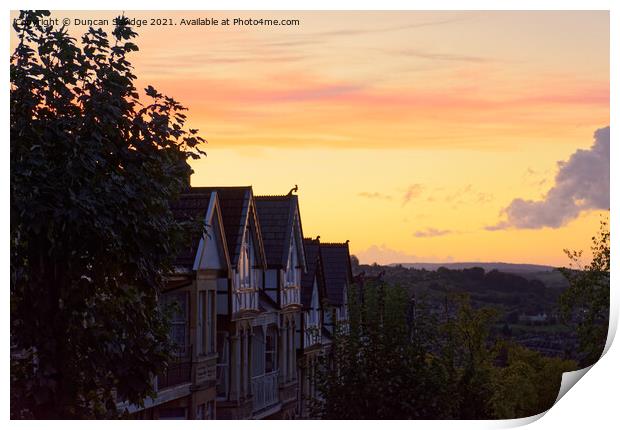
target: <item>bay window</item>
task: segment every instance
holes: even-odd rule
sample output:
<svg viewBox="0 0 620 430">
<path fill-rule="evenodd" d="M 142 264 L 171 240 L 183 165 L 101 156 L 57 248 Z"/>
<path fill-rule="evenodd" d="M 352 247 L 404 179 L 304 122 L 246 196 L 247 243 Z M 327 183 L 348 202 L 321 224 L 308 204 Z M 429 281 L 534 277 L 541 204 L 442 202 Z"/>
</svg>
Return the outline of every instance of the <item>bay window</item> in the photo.
<svg viewBox="0 0 620 430">
<path fill-rule="evenodd" d="M 180 356 L 186 356 L 189 352 L 189 323 L 188 294 L 185 290 L 181 292 L 164 293 L 163 299 L 164 303 L 169 306 L 172 305 L 173 309 L 170 325 L 170 336 L 176 352 Z"/>
<path fill-rule="evenodd" d="M 208 306 L 207 301 L 206 291 L 199 291 L 198 297 L 197 310 L 198 317 L 197 328 L 197 351 L 198 355 L 205 355 L 207 352 L 207 324 L 208 326 L 207 317 L 207 310 Z"/>
</svg>

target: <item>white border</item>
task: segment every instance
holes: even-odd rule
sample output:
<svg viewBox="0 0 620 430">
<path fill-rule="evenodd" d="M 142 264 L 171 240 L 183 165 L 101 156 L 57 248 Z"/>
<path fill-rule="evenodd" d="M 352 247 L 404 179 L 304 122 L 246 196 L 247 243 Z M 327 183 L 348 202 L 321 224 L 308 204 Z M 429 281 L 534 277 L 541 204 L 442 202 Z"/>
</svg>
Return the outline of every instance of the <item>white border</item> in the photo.
<svg viewBox="0 0 620 430">
<path fill-rule="evenodd" d="M 7 1 L 10 9 L 43 8 L 61 10 L 209 10 L 611 10 L 614 0 L 504 0 L 500 1 L 494 0 L 387 0 L 377 1 L 361 0 L 357 1 L 327 0 L 318 0 L 314 1 L 302 0 L 294 2 L 283 0 L 269 0 L 257 1 L 245 0 L 217 1 L 181 0 L 174 2 L 156 2 L 144 0 L 124 1 L 115 0 L 105 2 L 105 4 L 86 4 L 82 1 L 68 0 L 50 2 L 25 0 L 21 1 Z"/>
<path fill-rule="evenodd" d="M 475 0 L 424 0 L 412 1 L 398 0 L 366 1 L 306 0 L 298 2 L 265 0 L 259 2 L 245 1 L 212 2 L 198 1 L 179 1 L 164 3 L 143 0 L 131 2 L 112 0 L 103 3 L 85 3 L 81 1 L 61 1 L 51 2 L 10 0 L 2 23 L 9 24 L 9 10 L 14 9 L 35 8 L 72 10 L 87 9 L 142 10 L 160 9 L 165 10 L 347 10 L 402 10 L 406 9 L 425 10 L 611 10 L 611 119 L 616 115 L 618 99 L 617 94 L 618 59 L 620 59 L 619 40 L 619 2 L 610 0 L 591 0 L 587 1 L 567 0 Z M 618 367 L 620 352 L 618 345 L 613 345 L 607 353 L 578 385 L 567 394 L 542 418 L 531 425 L 535 428 L 608 428 L 618 421 L 617 405 L 618 385 L 620 381 Z M 498 428 L 513 427 L 530 423 L 535 419 L 524 419 L 509 421 L 459 421 L 421 422 L 394 421 L 389 424 L 401 428 L 413 426 L 417 428 Z M 3 173 L 2 192 L 5 203 L 9 200 L 9 128 L 6 120 L 8 116 L 8 66 L 0 69 L 5 83 L 5 102 L 2 106 L 4 122 L 4 156 L 0 158 L 0 168 Z M 5 418 L 9 419 L 9 317 L 10 312 L 6 312 L 4 329 L 2 335 L 5 349 L 2 358 L 2 406 Z M 612 301 L 609 345 L 617 328 L 618 314 L 617 274 L 618 266 L 616 258 L 612 257 Z M 2 233 L 3 244 L 3 279 L 9 280 L 9 258 L 8 210 L 2 213 L 5 227 Z M 617 225 L 618 216 L 617 197 L 618 173 L 611 169 L 611 226 Z M 341 427 L 342 423 L 302 421 L 294 423 L 295 427 Z M 53 428 L 72 428 L 85 425 L 80 422 L 46 422 L 41 424 Z M 291 426 L 291 422 L 243 422 L 244 427 L 265 426 Z M 191 426 L 228 427 L 238 423 L 214 422 L 205 423 L 195 422 L 183 424 Z M 10 421 L 10 425 L 16 428 L 30 428 L 39 423 Z M 619 153 L 612 145 L 611 152 L 611 166 L 619 166 Z M 9 46 L 9 29 L 7 25 L 1 35 L 5 48 Z M 103 421 L 88 422 L 94 428 L 106 428 L 111 424 Z M 363 428 L 374 428 L 375 422 L 361 421 L 354 424 Z M 144 425 L 139 422 L 120 422 L 112 424 L 120 427 Z M 616 143 L 618 135 L 615 122 L 611 128 L 611 140 Z M 3 294 L 3 309 L 8 310 L 8 287 Z M 618 243 L 614 232 L 612 236 L 612 256 Z M 164 421 L 148 423 L 156 427 L 168 426 Z"/>
</svg>

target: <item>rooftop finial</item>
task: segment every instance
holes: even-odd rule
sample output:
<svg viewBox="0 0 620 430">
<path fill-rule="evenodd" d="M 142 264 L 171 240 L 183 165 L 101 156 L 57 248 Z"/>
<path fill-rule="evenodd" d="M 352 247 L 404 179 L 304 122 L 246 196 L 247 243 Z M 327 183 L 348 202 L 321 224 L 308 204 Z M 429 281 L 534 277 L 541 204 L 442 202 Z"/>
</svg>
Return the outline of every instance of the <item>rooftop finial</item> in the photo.
<svg viewBox="0 0 620 430">
<path fill-rule="evenodd" d="M 348 245 L 350 241 L 347 239 L 345 242 L 345 244 L 347 244 Z"/>
<path fill-rule="evenodd" d="M 315 240 L 315 241 L 319 241 L 321 236 L 319 235 L 318 234 Z"/>
<path fill-rule="evenodd" d="M 295 186 L 290 190 L 288 194 L 289 196 L 292 195 L 293 192 L 298 192 L 298 186 L 296 183 Z"/>
</svg>

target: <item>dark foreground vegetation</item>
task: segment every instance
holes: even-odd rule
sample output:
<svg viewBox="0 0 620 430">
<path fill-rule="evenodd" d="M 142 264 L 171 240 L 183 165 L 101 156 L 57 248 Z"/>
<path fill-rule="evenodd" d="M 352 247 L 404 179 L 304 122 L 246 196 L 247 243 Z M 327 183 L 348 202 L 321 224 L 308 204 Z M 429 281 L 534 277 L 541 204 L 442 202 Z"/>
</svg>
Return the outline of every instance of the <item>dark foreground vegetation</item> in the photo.
<svg viewBox="0 0 620 430">
<path fill-rule="evenodd" d="M 599 234 L 593 238 L 593 261 L 584 267 L 561 269 L 570 286 L 557 291 L 547 288 L 541 282 L 499 272 L 486 273 L 481 269 L 421 271 L 399 267 L 382 267 L 385 276 L 366 283 L 350 295 L 350 325 L 340 328 L 335 340 L 331 364 L 326 360 L 318 371 L 318 384 L 322 399 L 314 404 L 315 413 L 323 418 L 342 419 L 501 419 L 531 416 L 545 411 L 553 405 L 559 390 L 562 373 L 592 364 L 599 358 L 604 348 L 608 324 L 609 300 L 609 230 L 606 222 L 602 222 Z M 519 329 L 527 333 L 537 331 L 568 339 L 563 345 L 569 348 L 565 351 L 540 351 L 523 345 L 515 334 Z M 514 315 L 524 315 L 533 311 L 553 316 L 553 321 L 525 321 L 514 323 Z M 384 281 L 392 276 L 407 280 L 407 276 L 418 281 L 399 285 Z M 577 263 L 581 253 L 567 252 L 572 262 Z M 371 271 L 380 268 L 362 267 Z"/>
<path fill-rule="evenodd" d="M 483 419 L 524 417 L 540 413 L 551 407 L 556 398 L 560 385 L 562 372 L 576 369 L 578 364 L 573 361 L 547 357 L 506 340 L 491 337 L 491 331 L 497 312 L 491 309 L 473 309 L 466 297 L 457 297 L 451 305 L 457 308 L 454 314 L 437 315 L 422 301 L 416 303 L 410 302 L 406 291 L 403 287 L 383 285 L 367 285 L 359 296 L 352 298 L 349 327 L 342 327 L 334 342 L 333 367 L 322 370 L 319 385 L 323 400 L 315 405 L 321 418 L 376 419 Z"/>
<path fill-rule="evenodd" d="M 136 36 L 125 17 L 120 17 L 110 37 L 101 29 L 90 28 L 78 43 L 65 28 L 52 28 L 40 24 L 48 11 L 23 11 L 13 25 L 19 41 L 10 63 L 11 241 L 11 345 L 14 359 L 11 363 L 11 409 L 13 418 L 100 418 L 117 416 L 116 401 L 118 397 L 138 403 L 155 394 L 151 376 L 165 368 L 172 352 L 167 315 L 157 306 L 157 294 L 190 227 L 174 220 L 168 203 L 186 187 L 191 170 L 186 160 L 202 155 L 198 145 L 204 141 L 195 130 L 187 128 L 183 106 L 149 86 L 140 99 L 129 57 L 138 48 L 132 41 Z"/>
</svg>

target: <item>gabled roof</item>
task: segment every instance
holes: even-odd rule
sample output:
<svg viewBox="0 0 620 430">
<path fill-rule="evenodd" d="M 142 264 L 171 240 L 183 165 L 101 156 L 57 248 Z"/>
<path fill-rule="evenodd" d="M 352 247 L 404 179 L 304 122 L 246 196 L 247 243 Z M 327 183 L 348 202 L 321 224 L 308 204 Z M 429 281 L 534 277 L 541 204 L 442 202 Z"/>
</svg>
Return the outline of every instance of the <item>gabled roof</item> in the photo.
<svg viewBox="0 0 620 430">
<path fill-rule="evenodd" d="M 318 239 L 312 239 L 304 238 L 304 245 L 307 261 L 307 269 L 305 273 L 302 273 L 301 286 L 301 303 L 304 308 L 309 308 L 311 305 L 314 282 L 315 278 L 317 278 L 318 291 L 319 295 L 319 302 L 324 296 L 324 282 L 320 248 L 320 243 Z"/>
<path fill-rule="evenodd" d="M 298 200 L 298 196 L 291 194 L 281 196 L 255 196 L 257 212 L 260 222 L 263 241 L 268 266 L 274 268 L 282 268 L 287 266 L 289 246 L 291 239 L 291 234 L 295 234 L 299 253 L 301 266 L 305 271 L 306 261 L 304 249 L 302 242 L 303 237 Z"/>
<path fill-rule="evenodd" d="M 349 250 L 348 241 L 344 243 L 320 243 L 320 249 L 326 286 L 327 298 L 330 304 L 337 306 L 343 304 L 344 287 L 350 285 L 352 281 L 352 274 Z"/>
<path fill-rule="evenodd" d="M 259 248 L 259 253 L 258 258 L 262 265 L 265 265 L 264 255 L 264 251 L 260 229 L 260 225 L 256 216 L 254 205 L 252 186 L 239 186 L 237 187 L 191 187 L 186 193 L 198 198 L 204 196 L 205 198 L 213 192 L 217 192 L 219 201 L 231 265 L 237 266 L 240 253 L 241 244 L 243 237 L 244 229 L 249 221 L 256 226 L 256 235 L 255 242 Z"/>
<path fill-rule="evenodd" d="M 205 231 L 205 226 L 214 235 L 208 238 L 217 240 L 217 249 L 221 250 L 226 270 L 230 270 L 230 263 L 226 241 L 223 230 L 221 210 L 217 192 L 197 194 L 188 193 L 182 194 L 175 200 L 171 202 L 170 207 L 175 219 L 182 222 L 195 222 L 191 234 L 177 256 L 174 264 L 177 268 L 189 270 L 197 270 L 206 240 Z"/>
<path fill-rule="evenodd" d="M 171 203 L 170 207 L 174 217 L 178 221 L 196 221 L 198 223 L 205 220 L 212 196 L 211 192 L 202 194 L 183 194 L 176 200 Z M 186 244 L 182 248 L 175 261 L 175 266 L 192 270 L 202 235 L 199 225 L 197 225 L 197 232 L 191 236 Z"/>
</svg>

